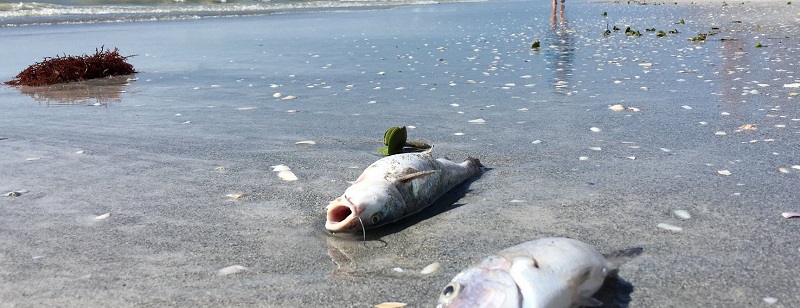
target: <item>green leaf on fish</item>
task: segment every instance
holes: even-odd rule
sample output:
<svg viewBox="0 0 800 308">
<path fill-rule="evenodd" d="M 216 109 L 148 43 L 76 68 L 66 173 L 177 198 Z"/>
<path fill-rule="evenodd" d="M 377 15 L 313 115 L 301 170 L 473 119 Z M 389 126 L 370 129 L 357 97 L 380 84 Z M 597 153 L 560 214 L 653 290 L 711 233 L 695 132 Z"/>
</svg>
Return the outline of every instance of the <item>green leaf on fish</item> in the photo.
<svg viewBox="0 0 800 308">
<path fill-rule="evenodd" d="M 402 153 L 403 147 L 405 146 L 407 139 L 407 131 L 405 126 L 400 127 L 391 127 L 385 132 L 384 137 L 384 144 L 388 146 L 378 151 L 386 155 L 392 155 Z"/>
</svg>

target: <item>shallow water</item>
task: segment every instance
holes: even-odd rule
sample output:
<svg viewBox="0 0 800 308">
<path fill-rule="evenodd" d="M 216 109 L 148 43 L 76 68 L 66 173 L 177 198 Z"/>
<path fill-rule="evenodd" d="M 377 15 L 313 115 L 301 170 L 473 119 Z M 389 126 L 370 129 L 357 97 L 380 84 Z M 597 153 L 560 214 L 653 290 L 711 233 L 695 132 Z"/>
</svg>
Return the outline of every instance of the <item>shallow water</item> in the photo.
<svg viewBox="0 0 800 308">
<path fill-rule="evenodd" d="M 416 307 L 433 305 L 440 289 L 460 270 L 499 249 L 543 236 L 570 236 L 595 245 L 604 252 L 635 246 L 645 247 L 645 254 L 622 267 L 622 278 L 633 286 L 631 306 L 757 305 L 770 295 L 787 307 L 797 304 L 795 221 L 779 217 L 782 211 L 796 210 L 800 121 L 794 88 L 784 87 L 799 82 L 796 74 L 797 30 L 797 8 L 778 4 L 718 7 L 571 3 L 555 7 L 526 1 L 432 5 L 372 11 L 294 14 L 160 22 L 40 26 L 0 29 L 0 40 L 18 48 L 0 49 L 0 80 L 47 55 L 85 53 L 100 45 L 120 48 L 140 72 L 131 82 L 124 78 L 87 86 L 87 96 L 75 95 L 79 90 L 0 88 L 5 115 L 0 123 L 1 191 L 29 190 L 19 197 L 2 199 L 2 259 L 0 301 L 25 305 L 168 305 L 369 306 L 385 301 L 407 302 Z M 408 137 L 435 144 L 435 154 L 458 160 L 470 154 L 492 169 L 432 209 L 389 230 L 371 234 L 366 245 L 354 237 L 327 235 L 323 230 L 324 206 L 343 191 L 377 155 L 384 129 L 398 125 L 413 125 Z M 287 164 L 300 180 L 283 182 L 269 166 Z M 642 37 L 629 37 L 619 31 L 603 37 L 607 25 L 641 30 Z M 241 273 L 218 277 L 217 270 L 236 264 L 249 268 Z M 686 40 L 713 27 L 720 32 L 699 43 Z M 440 272 L 422 276 L 418 271 L 434 261 L 444 265 Z M 680 31 L 660 39 L 644 28 Z M 677 234 L 655 227 L 662 222 L 684 227 Z M 686 209 L 694 216 L 685 222 L 671 212 Z M 607 109 L 615 104 L 638 108 L 617 112 Z M 229 200 L 228 193 L 245 193 L 242 200 Z M 316 145 L 294 145 L 301 140 L 316 140 Z M 757 130 L 740 130 L 743 124 L 756 124 Z M 541 40 L 542 48 L 531 50 L 532 41 Z M 485 125 L 467 122 L 484 118 Z"/>
</svg>

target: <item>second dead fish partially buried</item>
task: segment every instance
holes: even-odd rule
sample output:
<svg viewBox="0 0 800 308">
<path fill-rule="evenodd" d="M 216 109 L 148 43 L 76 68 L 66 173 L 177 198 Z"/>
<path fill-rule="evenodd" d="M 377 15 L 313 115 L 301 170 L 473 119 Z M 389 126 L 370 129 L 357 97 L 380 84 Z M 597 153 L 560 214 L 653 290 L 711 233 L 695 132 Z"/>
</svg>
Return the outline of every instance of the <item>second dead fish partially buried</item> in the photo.
<svg viewBox="0 0 800 308">
<path fill-rule="evenodd" d="M 456 163 L 445 158 L 433 159 L 430 149 L 420 153 L 405 153 L 385 157 L 371 164 L 346 191 L 327 206 L 327 217 L 325 228 L 331 232 L 343 232 L 353 230 L 360 225 L 365 229 L 375 228 L 398 220 L 424 209 L 447 192 L 482 171 L 482 166 L 477 159 L 467 158 L 463 163 Z"/>
<path fill-rule="evenodd" d="M 622 264 L 641 254 L 643 248 L 632 248 L 619 251 L 607 256 L 602 255 L 590 245 L 577 240 L 565 238 L 545 238 L 524 243 L 500 251 L 474 266 L 459 273 L 440 293 L 438 307 L 518 307 L 531 308 L 536 307 L 549 308 L 586 306 L 591 307 L 600 306 L 604 303 L 592 297 L 601 287 L 607 277 L 614 275 Z"/>
</svg>

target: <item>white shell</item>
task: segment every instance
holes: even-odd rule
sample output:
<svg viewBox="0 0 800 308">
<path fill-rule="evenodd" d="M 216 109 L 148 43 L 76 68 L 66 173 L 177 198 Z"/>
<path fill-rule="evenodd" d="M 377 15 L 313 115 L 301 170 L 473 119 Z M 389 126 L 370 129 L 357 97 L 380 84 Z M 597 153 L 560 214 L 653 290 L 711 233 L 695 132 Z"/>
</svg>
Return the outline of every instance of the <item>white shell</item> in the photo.
<svg viewBox="0 0 800 308">
<path fill-rule="evenodd" d="M 433 273 L 440 269 L 441 266 L 440 263 L 436 262 L 433 263 L 427 266 L 420 271 L 420 273 L 425 275 Z"/>
</svg>

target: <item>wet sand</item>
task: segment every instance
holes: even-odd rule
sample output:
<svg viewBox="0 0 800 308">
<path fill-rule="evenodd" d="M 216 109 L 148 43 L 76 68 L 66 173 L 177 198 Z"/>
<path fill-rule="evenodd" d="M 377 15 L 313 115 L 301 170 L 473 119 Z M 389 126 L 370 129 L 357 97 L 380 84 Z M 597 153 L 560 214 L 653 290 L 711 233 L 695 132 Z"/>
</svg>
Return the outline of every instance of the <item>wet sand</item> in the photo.
<svg viewBox="0 0 800 308">
<path fill-rule="evenodd" d="M 421 308 L 433 306 L 441 288 L 459 271 L 498 250 L 543 236 L 566 236 L 587 242 L 606 252 L 640 245 L 645 253 L 622 267 L 620 284 L 607 286 L 599 296 L 611 307 L 759 307 L 774 299 L 773 307 L 800 307 L 797 233 L 800 220 L 782 218 L 781 212 L 798 211 L 800 111 L 797 102 L 798 5 L 778 2 L 719 5 L 640 5 L 568 1 L 564 6 L 515 1 L 432 5 L 384 10 L 124 24 L 94 24 L 0 29 L 3 45 L 25 47 L 0 49 L 0 79 L 7 80 L 40 57 L 90 52 L 101 45 L 120 48 L 140 72 L 129 82 L 126 77 L 59 90 L 0 88 L 4 114 L 0 130 L 0 192 L 22 191 L 18 197 L 0 197 L 0 307 L 61 306 L 73 307 L 184 306 L 367 307 L 390 300 Z M 410 124 L 409 138 L 435 144 L 434 155 L 460 160 L 470 154 L 491 169 L 421 214 L 388 229 L 369 233 L 365 244 L 355 236 L 331 236 L 324 231 L 324 206 L 343 191 L 377 156 L 385 128 Z M 299 179 L 283 182 L 270 166 L 287 164 Z M 642 37 L 628 37 L 621 31 L 602 36 L 607 24 L 641 31 Z M 432 262 L 442 263 L 442 270 L 426 276 L 418 272 Z M 247 270 L 222 276 L 219 270 L 237 264 Z M 660 38 L 645 28 L 681 32 Z M 711 31 L 717 32 L 698 44 L 687 39 Z M 683 228 L 678 232 L 657 228 L 660 222 Z M 678 218 L 673 211 L 688 210 L 691 219 Z M 529 49 L 534 39 L 543 42 L 540 50 Z M 225 195 L 244 193 L 237 201 Z M 620 103 L 625 111 L 609 110 Z M 294 144 L 313 139 L 314 145 Z"/>
</svg>

